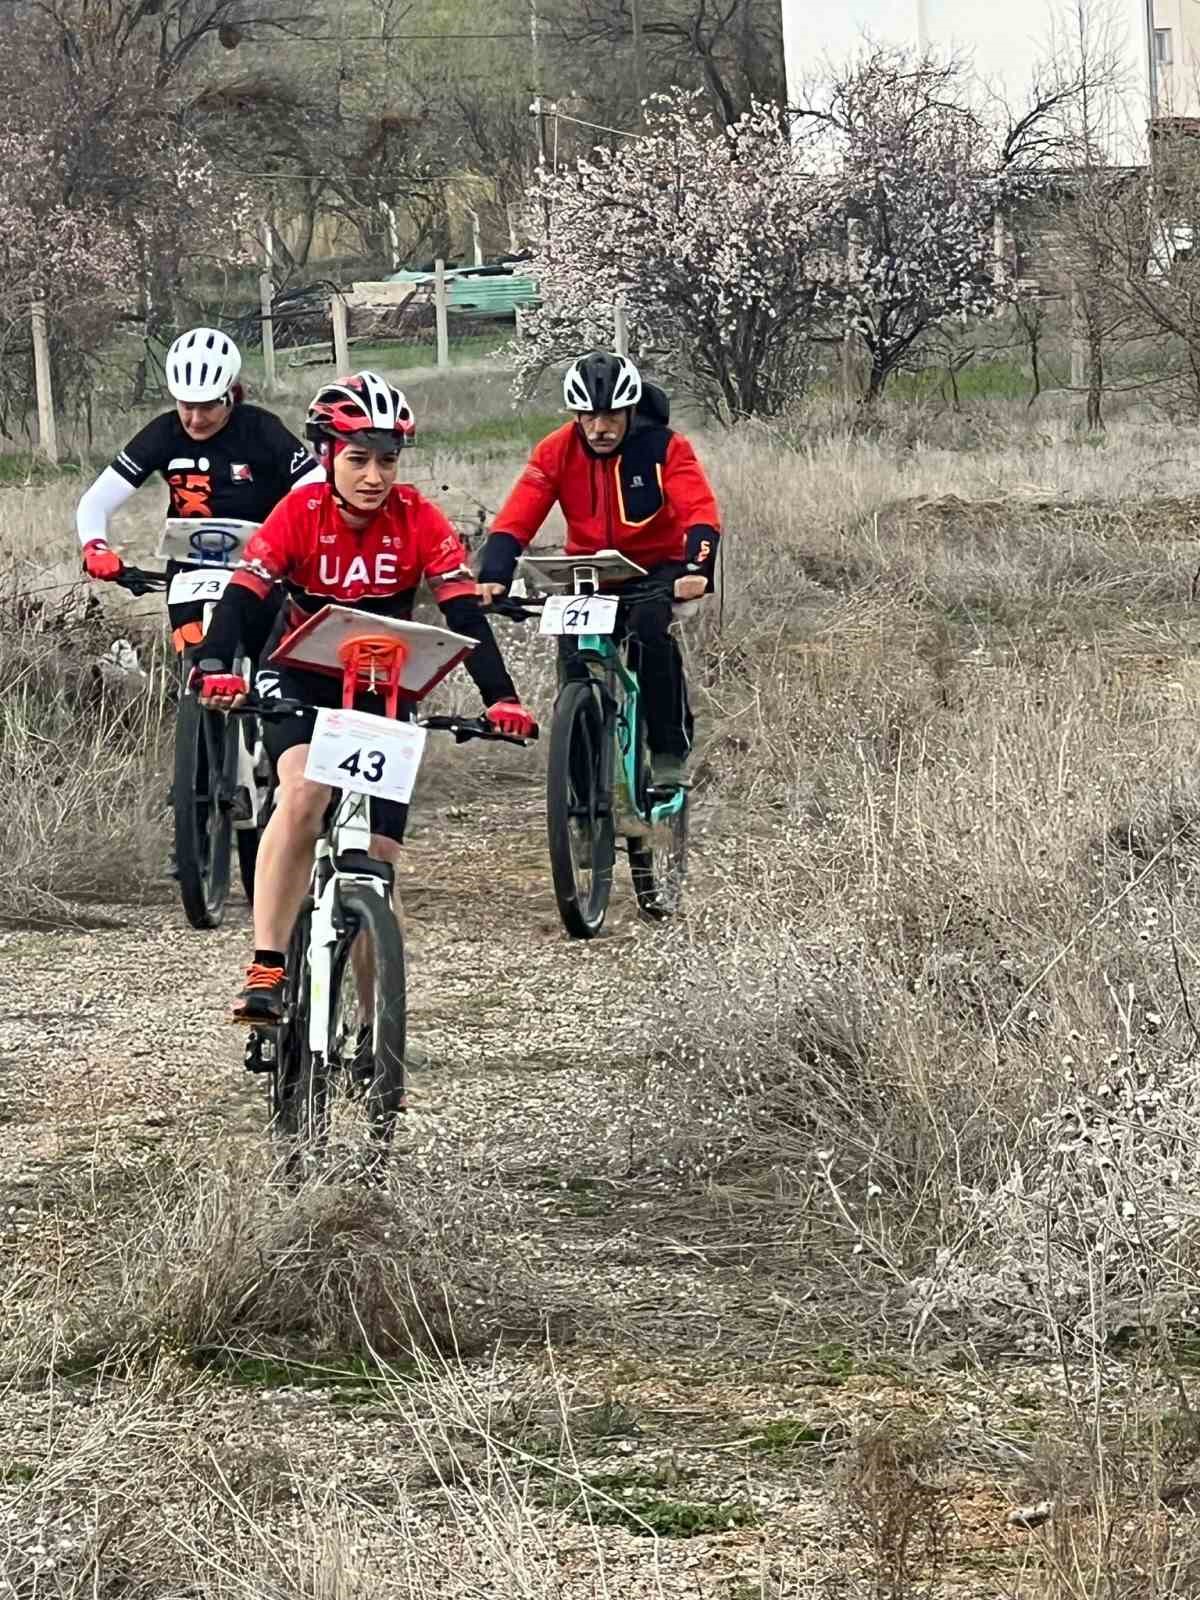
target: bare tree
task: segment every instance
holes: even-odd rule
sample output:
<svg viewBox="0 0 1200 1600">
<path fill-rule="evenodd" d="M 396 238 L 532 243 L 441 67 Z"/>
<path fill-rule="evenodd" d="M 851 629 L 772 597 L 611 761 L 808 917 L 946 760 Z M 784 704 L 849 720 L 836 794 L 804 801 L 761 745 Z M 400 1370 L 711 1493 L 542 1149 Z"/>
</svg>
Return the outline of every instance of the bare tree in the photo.
<svg viewBox="0 0 1200 1600">
<path fill-rule="evenodd" d="M 14 21 L 40 24 L 39 30 L 73 67 L 102 70 L 132 51 L 152 63 L 153 86 L 159 89 L 185 67 L 199 47 L 215 37 L 226 49 L 235 49 L 247 37 L 264 30 L 308 28 L 316 11 L 314 0 L 17 0 Z"/>
<path fill-rule="evenodd" d="M 640 16 L 640 31 L 646 58 L 645 82 L 650 92 L 703 86 L 716 117 L 726 126 L 733 125 L 756 102 L 782 105 L 787 98 L 783 69 L 782 22 L 779 0 L 661 0 Z M 567 51 L 586 50 L 588 71 L 599 71 L 609 99 L 621 103 L 629 117 L 637 75 L 630 66 L 634 34 L 632 7 L 638 0 L 560 0 L 551 13 Z M 602 72 L 606 57 L 610 70 Z"/>
</svg>

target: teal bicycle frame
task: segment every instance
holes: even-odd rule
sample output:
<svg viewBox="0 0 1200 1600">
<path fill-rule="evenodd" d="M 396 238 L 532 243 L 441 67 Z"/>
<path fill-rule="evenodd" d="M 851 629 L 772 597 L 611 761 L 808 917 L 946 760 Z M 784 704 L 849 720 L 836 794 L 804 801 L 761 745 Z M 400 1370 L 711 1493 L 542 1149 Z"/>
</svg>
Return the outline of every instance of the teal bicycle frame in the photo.
<svg viewBox="0 0 1200 1600">
<path fill-rule="evenodd" d="M 687 791 L 683 788 L 676 789 L 667 799 L 652 803 L 647 811 L 643 803 L 638 761 L 642 746 L 635 736 L 641 714 L 641 689 L 637 676 L 629 667 L 609 635 L 578 635 L 579 656 L 585 660 L 590 657 L 602 665 L 606 676 L 620 684 L 623 693 L 620 698 L 615 697 L 615 733 L 621 760 L 621 775 L 630 811 L 644 822 L 652 826 L 668 820 L 680 811 L 686 803 Z"/>
</svg>

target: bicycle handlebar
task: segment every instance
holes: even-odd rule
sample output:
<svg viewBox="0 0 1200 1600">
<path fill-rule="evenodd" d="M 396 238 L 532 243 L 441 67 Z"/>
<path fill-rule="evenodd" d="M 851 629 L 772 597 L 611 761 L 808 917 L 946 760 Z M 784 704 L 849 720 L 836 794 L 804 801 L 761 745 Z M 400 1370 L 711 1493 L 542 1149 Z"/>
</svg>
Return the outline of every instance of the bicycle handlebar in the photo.
<svg viewBox="0 0 1200 1600">
<path fill-rule="evenodd" d="M 485 614 L 494 614 L 512 621 L 525 622 L 537 615 L 545 603 L 546 596 L 524 599 L 507 595 L 493 600 L 485 610 Z"/>
<path fill-rule="evenodd" d="M 168 577 L 165 571 L 157 571 L 124 565 L 115 579 L 111 580 L 119 587 L 126 589 L 135 596 L 164 591 L 168 585 Z"/>
<path fill-rule="evenodd" d="M 484 610 L 485 615 L 493 614 L 513 622 L 526 622 L 538 616 L 550 595 L 519 597 L 506 594 L 493 600 Z M 617 590 L 597 591 L 607 598 L 615 598 L 624 604 L 662 600 L 675 601 L 673 584 L 656 583 L 641 588 L 635 578 Z M 581 599 L 587 596 L 580 595 L 569 598 Z"/>
<path fill-rule="evenodd" d="M 458 744 L 474 738 L 499 742 L 506 742 L 524 747 L 538 738 L 537 730 L 529 740 L 505 734 L 491 727 L 483 717 L 472 718 L 450 715 L 435 715 L 417 719 L 419 725 L 429 730 L 452 732 Z M 227 714 L 255 716 L 264 721 L 284 721 L 290 717 L 303 715 L 322 709 L 301 701 L 283 698 L 264 698 L 252 695 Z"/>
</svg>

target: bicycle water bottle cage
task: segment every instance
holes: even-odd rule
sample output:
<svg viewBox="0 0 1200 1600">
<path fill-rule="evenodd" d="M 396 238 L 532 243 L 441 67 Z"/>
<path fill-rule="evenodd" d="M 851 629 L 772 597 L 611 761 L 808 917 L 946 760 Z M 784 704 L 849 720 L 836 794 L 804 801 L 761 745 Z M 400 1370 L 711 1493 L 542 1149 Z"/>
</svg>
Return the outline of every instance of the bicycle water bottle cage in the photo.
<svg viewBox="0 0 1200 1600">
<path fill-rule="evenodd" d="M 373 636 L 363 635 L 347 641 L 338 648 L 338 655 L 343 667 L 343 708 L 353 708 L 357 692 L 364 691 L 383 696 L 385 703 L 385 714 L 393 719 L 397 715 L 401 678 L 408 651 L 405 642 L 386 635 Z"/>
</svg>

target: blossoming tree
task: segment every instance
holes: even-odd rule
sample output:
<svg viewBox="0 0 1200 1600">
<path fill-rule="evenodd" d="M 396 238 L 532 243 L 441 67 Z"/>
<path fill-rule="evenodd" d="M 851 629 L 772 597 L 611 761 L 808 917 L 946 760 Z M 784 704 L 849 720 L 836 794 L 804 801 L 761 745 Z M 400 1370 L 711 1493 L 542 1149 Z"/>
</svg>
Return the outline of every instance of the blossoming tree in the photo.
<svg viewBox="0 0 1200 1600">
<path fill-rule="evenodd" d="M 781 128 L 776 107 L 757 106 L 730 128 L 715 129 L 695 94 L 656 97 L 647 108 L 645 137 L 595 151 L 568 171 L 543 176 L 535 196 L 537 215 L 549 220 L 544 245 L 528 269 L 539 283 L 542 305 L 526 319 L 517 349 L 518 392 L 527 391 L 548 364 L 566 359 L 589 345 L 611 345 L 614 302 L 626 306 L 631 353 L 654 357 L 657 370 L 681 381 L 715 416 L 774 415 L 802 388 L 811 364 L 814 320 L 826 306 L 838 268 L 827 248 L 837 199 L 829 183 L 806 172 L 801 153 Z"/>
</svg>

